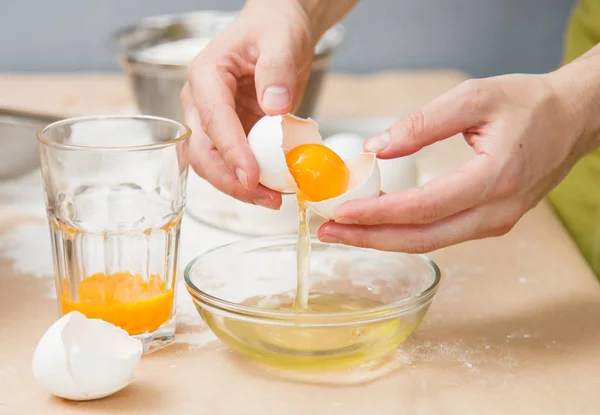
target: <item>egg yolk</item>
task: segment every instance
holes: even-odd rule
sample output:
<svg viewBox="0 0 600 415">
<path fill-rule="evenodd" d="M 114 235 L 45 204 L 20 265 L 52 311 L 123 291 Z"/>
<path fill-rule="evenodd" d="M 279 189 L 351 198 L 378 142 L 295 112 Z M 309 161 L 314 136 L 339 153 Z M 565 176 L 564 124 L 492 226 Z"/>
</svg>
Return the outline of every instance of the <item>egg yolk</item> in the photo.
<svg viewBox="0 0 600 415">
<path fill-rule="evenodd" d="M 101 273 L 95 274 L 82 280 L 77 291 L 77 300 L 73 301 L 67 284 L 60 297 L 61 313 L 66 314 L 72 311 L 79 311 L 87 317 L 101 319 L 120 327 L 132 335 L 154 331 L 171 318 L 174 292 L 173 288 L 166 290 L 164 281 L 158 275 L 151 275 L 146 282 L 141 275 L 127 272 L 120 272 L 109 275 Z"/>
<path fill-rule="evenodd" d="M 300 192 L 298 197 L 311 202 L 316 202 L 336 197 L 346 192 L 348 188 L 350 174 L 348 168 L 344 162 L 334 151 L 323 145 L 319 144 L 303 144 L 292 149 L 286 155 L 286 160 L 288 168 L 296 183 Z"/>
</svg>

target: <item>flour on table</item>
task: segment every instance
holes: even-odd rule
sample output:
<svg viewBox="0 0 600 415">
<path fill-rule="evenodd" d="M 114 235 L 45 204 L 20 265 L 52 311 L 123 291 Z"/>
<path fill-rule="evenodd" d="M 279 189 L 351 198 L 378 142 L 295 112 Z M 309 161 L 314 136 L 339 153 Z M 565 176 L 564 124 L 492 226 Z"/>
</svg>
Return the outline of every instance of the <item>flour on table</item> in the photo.
<svg viewBox="0 0 600 415">
<path fill-rule="evenodd" d="M 9 259 L 13 261 L 13 266 L 16 271 L 22 274 L 28 274 L 39 278 L 52 276 L 53 272 L 53 267 L 51 253 L 51 245 L 47 223 L 27 222 L 14 226 L 11 230 L 0 236 L 0 251 Z"/>
<path fill-rule="evenodd" d="M 504 345 L 490 344 L 484 339 L 477 343 L 466 344 L 461 340 L 451 341 L 429 340 L 419 339 L 418 333 L 413 339 L 400 346 L 396 353 L 396 358 L 403 366 L 412 367 L 428 363 L 461 365 L 467 373 L 476 374 L 481 373 L 482 366 L 492 365 L 502 370 L 511 371 L 517 366 L 518 362 L 513 350 L 513 346 L 509 344 Z M 508 334 L 514 338 L 526 339 L 537 337 L 534 333 L 520 332 Z"/>
<path fill-rule="evenodd" d="M 40 170 L 37 170 L 14 180 L 0 182 L 0 200 L 10 200 L 0 206 L 0 215 L 10 227 L 12 216 L 16 220 L 23 217 L 36 218 L 40 221 L 25 221 L 12 225 L 7 231 L 0 235 L 0 250 L 5 257 L 13 262 L 13 267 L 18 273 L 32 275 L 38 278 L 52 276 L 53 270 L 51 251 L 51 244 L 46 216 Z"/>
</svg>

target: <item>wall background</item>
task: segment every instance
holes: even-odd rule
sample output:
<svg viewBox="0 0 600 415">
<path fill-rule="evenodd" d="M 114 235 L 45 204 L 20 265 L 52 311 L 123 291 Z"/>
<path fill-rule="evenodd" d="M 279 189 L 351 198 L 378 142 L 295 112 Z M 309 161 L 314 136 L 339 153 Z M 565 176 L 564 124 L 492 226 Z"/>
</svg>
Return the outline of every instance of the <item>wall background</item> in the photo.
<svg viewBox="0 0 600 415">
<path fill-rule="evenodd" d="M 397 68 L 454 68 L 466 71 L 475 76 L 489 76 L 511 72 L 541 72 L 551 70 L 559 64 L 562 48 L 564 27 L 574 0 L 362 0 L 346 20 L 347 40 L 334 59 L 333 71 L 368 72 Z M 145 16 L 205 9 L 236 10 L 243 4 L 242 0 L 0 0 L 0 71 L 96 71 L 119 70 L 118 63 L 107 46 L 110 34 L 119 27 L 133 23 Z"/>
</svg>

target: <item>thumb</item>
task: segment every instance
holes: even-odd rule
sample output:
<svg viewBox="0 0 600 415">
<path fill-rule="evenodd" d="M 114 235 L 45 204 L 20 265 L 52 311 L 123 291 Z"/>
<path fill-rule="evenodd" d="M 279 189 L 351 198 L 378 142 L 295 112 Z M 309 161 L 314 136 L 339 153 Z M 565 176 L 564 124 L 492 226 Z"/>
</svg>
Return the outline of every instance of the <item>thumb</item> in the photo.
<svg viewBox="0 0 600 415">
<path fill-rule="evenodd" d="M 486 97 L 491 94 L 486 92 L 481 81 L 470 80 L 449 91 L 430 102 L 420 109 L 409 113 L 381 134 L 366 141 L 364 147 L 366 151 L 375 152 L 379 158 L 386 159 L 410 155 L 429 145 L 466 131 L 476 126 L 480 126 L 488 111 L 489 105 Z"/>
<path fill-rule="evenodd" d="M 299 48 L 293 46 L 289 40 L 279 39 L 275 37 L 267 37 L 259 46 L 259 57 L 255 69 L 255 83 L 257 96 L 259 104 L 263 112 L 268 115 L 275 115 L 284 114 L 291 111 L 296 91 L 298 77 L 300 72 L 297 62 L 299 57 L 296 52 Z"/>
</svg>

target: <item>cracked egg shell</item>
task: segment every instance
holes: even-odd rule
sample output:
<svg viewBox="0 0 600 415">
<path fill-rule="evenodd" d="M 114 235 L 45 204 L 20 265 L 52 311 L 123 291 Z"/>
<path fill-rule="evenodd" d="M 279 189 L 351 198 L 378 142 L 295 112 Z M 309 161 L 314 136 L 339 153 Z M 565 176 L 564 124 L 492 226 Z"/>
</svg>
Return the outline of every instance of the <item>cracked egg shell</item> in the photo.
<svg viewBox="0 0 600 415">
<path fill-rule="evenodd" d="M 363 145 L 364 141 L 363 137 L 354 133 L 337 133 L 324 139 L 323 144 L 335 152 L 345 163 L 349 163 L 356 158 L 359 154 L 364 153 Z"/>
<path fill-rule="evenodd" d="M 79 312 L 75 311 L 67 314 L 55 322 L 42 337 L 35 350 L 32 363 L 32 372 L 37 382 L 50 393 L 61 398 L 80 401 L 102 398 L 117 392 L 125 387 L 132 381 L 134 372 L 141 358 L 143 349 L 140 341 L 129 336 L 127 332 L 118 327 L 99 319 L 89 319 Z"/>
<path fill-rule="evenodd" d="M 303 119 L 290 114 L 274 116 L 264 116 L 253 126 L 248 135 L 248 143 L 257 161 L 260 171 L 260 183 L 267 188 L 284 193 L 293 193 L 296 189 L 296 184 L 288 168 L 285 156 L 288 151 L 302 144 L 322 144 L 322 139 L 319 133 L 317 124 L 311 119 Z"/>
<path fill-rule="evenodd" d="M 414 155 L 407 156 L 390 159 L 377 159 L 379 165 L 381 180 L 381 190 L 385 193 L 392 193 L 401 190 L 417 186 L 418 178 L 417 166 Z M 364 138 L 358 134 L 352 133 L 338 133 L 324 139 L 324 144 L 335 152 L 347 163 L 363 151 Z"/>
<path fill-rule="evenodd" d="M 331 220 L 334 216 L 335 209 L 342 204 L 348 201 L 360 199 L 379 197 L 381 186 L 381 180 L 379 166 L 375 153 L 361 153 L 348 164 L 350 175 L 348 190 L 344 193 L 336 197 L 316 202 L 306 202 L 307 207 L 320 216 L 326 219 Z"/>
</svg>

